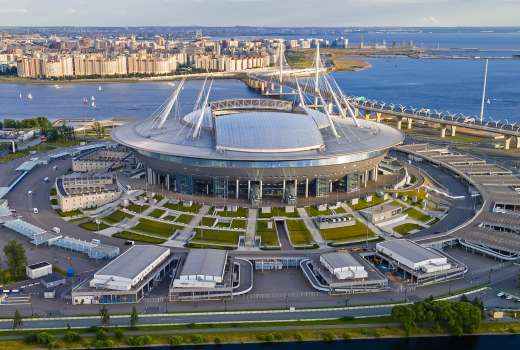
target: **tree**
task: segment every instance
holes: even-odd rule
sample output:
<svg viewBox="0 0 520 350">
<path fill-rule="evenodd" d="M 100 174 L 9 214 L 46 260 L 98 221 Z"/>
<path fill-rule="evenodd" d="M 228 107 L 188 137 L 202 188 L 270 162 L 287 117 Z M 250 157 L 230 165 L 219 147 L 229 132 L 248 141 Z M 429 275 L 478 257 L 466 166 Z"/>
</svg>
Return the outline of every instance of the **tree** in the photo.
<svg viewBox="0 0 520 350">
<path fill-rule="evenodd" d="M 130 327 L 135 328 L 137 324 L 139 319 L 139 315 L 138 314 L 135 305 L 134 307 L 133 305 L 132 310 L 130 317 Z"/>
<path fill-rule="evenodd" d="M 104 304 L 100 309 L 99 314 L 101 318 L 101 324 L 104 326 L 108 326 L 110 323 L 110 315 L 108 310 Z"/>
<path fill-rule="evenodd" d="M 21 244 L 14 240 L 10 240 L 4 248 L 4 253 L 7 258 L 7 263 L 11 274 L 14 279 L 19 279 L 25 277 L 25 266 L 27 265 L 27 261 L 24 248 Z"/>
<path fill-rule="evenodd" d="M 17 329 L 22 327 L 23 323 L 23 321 L 22 316 L 18 309 L 16 309 L 14 314 L 13 321 L 13 329 Z"/>
<path fill-rule="evenodd" d="M 416 315 L 414 311 L 411 306 L 405 305 L 399 305 L 394 307 L 393 307 L 391 312 L 392 318 L 400 323 L 407 336 L 411 335 L 411 331 L 415 328 Z"/>
</svg>

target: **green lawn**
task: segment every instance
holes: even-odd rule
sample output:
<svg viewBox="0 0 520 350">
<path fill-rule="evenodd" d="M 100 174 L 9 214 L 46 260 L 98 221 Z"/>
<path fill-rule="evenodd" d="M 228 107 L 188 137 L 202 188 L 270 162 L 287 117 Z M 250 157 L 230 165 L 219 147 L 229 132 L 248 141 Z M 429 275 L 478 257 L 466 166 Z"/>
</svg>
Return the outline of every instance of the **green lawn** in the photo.
<svg viewBox="0 0 520 350">
<path fill-rule="evenodd" d="M 141 213 L 145 210 L 149 208 L 149 206 L 147 205 L 141 205 L 133 203 L 129 205 L 125 208 L 128 209 L 130 211 L 137 213 Z"/>
<path fill-rule="evenodd" d="M 327 209 L 323 211 L 319 211 L 316 207 L 312 206 L 308 207 L 305 207 L 305 209 L 308 215 L 312 217 L 321 216 L 328 216 L 333 214 L 331 210 L 327 208 Z"/>
<path fill-rule="evenodd" d="M 323 229 L 320 231 L 323 238 L 328 241 L 336 241 L 341 242 L 354 241 L 366 239 L 368 229 L 368 238 L 370 239 L 376 235 L 364 224 L 356 220 L 356 224 L 352 226 L 348 226 L 336 228 Z"/>
<path fill-rule="evenodd" d="M 177 229 L 181 228 L 181 226 L 164 223 L 149 219 L 141 218 L 138 224 L 133 229 L 147 233 L 149 233 L 165 237 L 170 237 Z"/>
<path fill-rule="evenodd" d="M 189 224 L 193 218 L 193 215 L 186 214 L 182 214 L 178 216 L 176 222 L 177 222 L 185 224 Z"/>
<path fill-rule="evenodd" d="M 224 245 L 236 247 L 238 243 L 239 233 L 234 231 L 230 231 L 210 229 L 195 228 L 196 234 L 192 241 L 195 243 L 203 243 L 220 245 Z"/>
<path fill-rule="evenodd" d="M 307 245 L 312 245 L 314 242 L 312 236 L 310 232 L 305 225 L 304 220 L 287 220 L 286 222 L 289 232 L 290 240 L 294 246 Z"/>
<path fill-rule="evenodd" d="M 410 205 L 417 205 L 422 203 L 425 198 L 427 194 L 427 191 L 421 188 L 422 189 L 408 191 L 398 192 L 398 197 L 401 198 L 406 195 L 408 200 L 404 201 Z M 416 196 L 418 201 L 414 203 L 413 204 L 412 197 Z"/>
<path fill-rule="evenodd" d="M 200 224 L 203 226 L 211 227 L 215 224 L 216 218 L 207 216 L 204 217 L 203 217 Z"/>
<path fill-rule="evenodd" d="M 404 224 L 394 227 L 393 230 L 398 233 L 402 235 L 406 235 L 410 232 L 414 230 L 419 230 L 424 229 L 424 227 L 420 225 L 413 223 L 404 223 Z"/>
<path fill-rule="evenodd" d="M 165 212 L 165 210 L 159 209 L 155 209 L 148 215 L 155 218 L 158 218 L 162 216 Z"/>
<path fill-rule="evenodd" d="M 164 220 L 171 221 L 175 221 L 177 217 L 178 216 L 172 215 L 168 215 L 162 218 Z"/>
<path fill-rule="evenodd" d="M 276 207 L 272 207 L 271 209 L 271 213 L 259 213 L 259 217 L 262 218 L 283 217 L 295 218 L 299 217 L 299 215 L 296 209 L 291 213 L 287 213 L 284 208 Z"/>
<path fill-rule="evenodd" d="M 248 216 L 248 208 L 238 207 L 237 211 L 227 211 L 229 210 L 218 211 L 217 216 L 226 217 L 236 217 L 247 218 Z M 211 208 L 209 213 L 213 213 L 215 212 L 215 208 Z"/>
<path fill-rule="evenodd" d="M 174 204 L 172 203 L 167 203 L 163 206 L 169 209 L 183 212 L 198 213 L 200 209 L 202 205 L 203 204 L 193 203 L 191 207 L 186 207 L 181 203 Z"/>
<path fill-rule="evenodd" d="M 417 210 L 413 208 L 409 208 L 404 211 L 404 213 L 405 213 L 411 218 L 419 221 L 427 223 L 433 219 L 432 217 Z"/>
<path fill-rule="evenodd" d="M 364 199 L 360 198 L 357 205 L 351 205 L 352 209 L 356 210 L 356 211 L 371 207 L 382 203 L 386 200 L 382 198 L 375 195 L 372 196 L 372 201 L 367 203 Z"/>
<path fill-rule="evenodd" d="M 280 247 L 279 243 L 278 238 L 276 231 L 274 221 L 271 230 L 267 226 L 268 220 L 257 220 L 256 225 L 256 235 L 261 236 L 261 246 L 275 246 Z"/>
<path fill-rule="evenodd" d="M 55 211 L 57 212 L 59 216 L 64 217 L 71 217 L 76 216 L 83 215 L 81 211 L 77 210 L 75 210 L 64 212 L 62 210 L 58 209 Z"/>
<path fill-rule="evenodd" d="M 152 237 L 127 231 L 123 231 L 113 235 L 112 237 L 121 238 L 121 239 L 130 240 L 146 243 L 155 244 L 160 244 L 165 242 L 165 240 L 160 238 Z"/>
<path fill-rule="evenodd" d="M 398 201 L 395 200 L 390 203 L 391 204 L 395 206 L 400 206 L 402 208 L 406 207 L 405 206 L 405 205 Z"/>
<path fill-rule="evenodd" d="M 346 213 L 346 211 L 343 207 L 339 207 L 335 209 L 334 208 L 334 212 L 337 214 L 342 214 Z"/>
<path fill-rule="evenodd" d="M 233 219 L 231 224 L 231 228 L 238 229 L 246 229 L 247 225 L 247 221 L 245 220 L 237 219 Z"/>
<path fill-rule="evenodd" d="M 222 228 L 230 228 L 230 223 L 228 222 L 220 222 L 220 221 L 214 226 Z"/>
<path fill-rule="evenodd" d="M 109 215 L 104 217 L 103 220 L 109 222 L 107 223 L 115 224 L 121 222 L 123 219 L 128 218 L 133 218 L 133 215 L 122 211 L 120 210 L 118 210 Z"/>
<path fill-rule="evenodd" d="M 92 231 L 98 231 L 98 226 L 100 231 L 101 230 L 108 228 L 110 226 L 102 222 L 101 221 L 99 225 L 93 221 L 89 221 L 81 224 L 79 226 L 87 230 Z"/>
</svg>

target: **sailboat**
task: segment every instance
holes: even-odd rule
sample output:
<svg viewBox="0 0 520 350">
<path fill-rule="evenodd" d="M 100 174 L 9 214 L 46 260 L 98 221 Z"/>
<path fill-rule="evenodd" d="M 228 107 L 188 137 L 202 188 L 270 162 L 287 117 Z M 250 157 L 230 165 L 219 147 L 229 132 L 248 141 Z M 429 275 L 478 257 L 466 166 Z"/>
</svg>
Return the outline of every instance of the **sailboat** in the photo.
<svg viewBox="0 0 520 350">
<path fill-rule="evenodd" d="M 29 92 L 27 95 L 27 99 L 32 100 L 33 98 L 31 93 Z"/>
<path fill-rule="evenodd" d="M 92 101 L 91 103 L 91 107 L 93 108 L 97 108 L 96 107 L 95 101 Z"/>
<path fill-rule="evenodd" d="M 19 93 L 19 98 L 22 102 L 23 98 L 22 93 Z"/>
<path fill-rule="evenodd" d="M 490 98 L 487 98 L 487 104 L 491 104 L 491 102 Z"/>
<path fill-rule="evenodd" d="M 102 91 L 102 88 L 100 84 L 98 87 L 98 91 Z"/>
<path fill-rule="evenodd" d="M 88 103 L 88 99 L 89 98 L 85 97 L 82 99 L 82 103 L 85 105 L 89 104 Z"/>
</svg>

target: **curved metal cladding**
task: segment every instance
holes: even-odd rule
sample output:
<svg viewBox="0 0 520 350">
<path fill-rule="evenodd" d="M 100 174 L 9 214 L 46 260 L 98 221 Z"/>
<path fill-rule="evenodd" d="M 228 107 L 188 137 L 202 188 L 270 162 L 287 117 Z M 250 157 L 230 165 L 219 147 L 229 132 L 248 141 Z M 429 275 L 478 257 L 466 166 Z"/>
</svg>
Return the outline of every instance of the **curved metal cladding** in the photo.
<svg viewBox="0 0 520 350">
<path fill-rule="evenodd" d="M 348 174 L 373 169 L 382 159 L 386 154 L 388 150 L 374 151 L 369 153 L 348 155 L 335 158 L 300 160 L 251 161 L 219 160 L 201 159 L 164 155 L 146 151 L 134 150 L 136 156 L 143 164 L 161 174 L 176 174 L 194 176 L 202 178 L 211 178 L 215 176 L 224 176 L 233 179 L 264 179 L 303 178 L 313 179 L 319 177 L 326 177 L 332 179 L 338 179 Z"/>
</svg>

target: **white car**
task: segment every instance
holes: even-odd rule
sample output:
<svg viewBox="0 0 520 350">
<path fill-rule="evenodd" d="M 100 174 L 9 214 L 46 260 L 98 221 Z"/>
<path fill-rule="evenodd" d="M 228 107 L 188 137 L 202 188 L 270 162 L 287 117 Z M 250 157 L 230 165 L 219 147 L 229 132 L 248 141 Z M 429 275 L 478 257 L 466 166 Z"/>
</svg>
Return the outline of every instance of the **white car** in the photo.
<svg viewBox="0 0 520 350">
<path fill-rule="evenodd" d="M 38 208 L 33 208 L 33 212 L 34 214 L 38 214 L 39 212 Z"/>
<path fill-rule="evenodd" d="M 31 196 L 33 192 L 31 191 L 33 190 L 28 190 L 27 195 L 30 196 Z"/>
<path fill-rule="evenodd" d="M 500 297 L 502 297 L 506 294 L 504 292 L 500 292 L 495 296 Z"/>
</svg>

